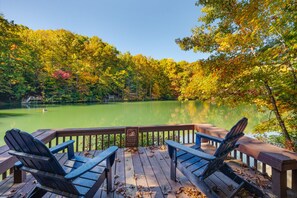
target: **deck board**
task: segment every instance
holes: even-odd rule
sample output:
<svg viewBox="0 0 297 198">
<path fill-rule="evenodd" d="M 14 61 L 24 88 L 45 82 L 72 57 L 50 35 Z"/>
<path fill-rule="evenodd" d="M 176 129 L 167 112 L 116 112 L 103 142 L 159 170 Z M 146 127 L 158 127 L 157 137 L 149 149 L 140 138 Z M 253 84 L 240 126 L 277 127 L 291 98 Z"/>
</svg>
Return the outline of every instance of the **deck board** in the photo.
<svg viewBox="0 0 297 198">
<path fill-rule="evenodd" d="M 117 152 L 117 153 L 114 166 L 115 166 L 114 179 L 114 183 L 115 185 L 113 187 L 115 191 L 114 194 L 114 198 L 120 198 L 125 197 L 120 193 L 121 189 L 125 189 L 125 164 L 124 153 L 124 149 L 119 149 Z"/>
<path fill-rule="evenodd" d="M 145 174 L 147 179 L 148 185 L 150 189 L 151 195 L 153 197 L 164 197 L 164 196 L 160 188 L 157 178 L 156 179 L 153 169 L 156 167 L 152 167 L 150 163 L 147 155 L 145 149 L 147 148 L 140 147 L 139 150 L 139 154 L 142 164 L 143 165 Z"/>
<path fill-rule="evenodd" d="M 132 153 L 132 159 L 135 173 L 137 186 L 138 194 L 143 197 L 146 198 L 150 198 L 151 196 L 149 193 L 150 190 L 148 185 L 146 176 L 144 172 L 143 166 L 141 166 L 141 161 L 139 155 L 140 154 L 137 152 Z"/>
<path fill-rule="evenodd" d="M 116 159 L 113 168 L 113 189 L 111 193 L 106 193 L 106 186 L 105 182 L 98 190 L 95 195 L 95 197 L 108 197 L 113 198 L 134 197 L 138 194 L 145 198 L 156 197 L 188 197 L 186 193 L 180 189 L 195 188 L 185 176 L 177 169 L 177 182 L 170 180 L 170 159 L 167 150 L 163 147 L 139 147 L 138 150 L 124 149 L 122 148 L 117 151 Z M 34 187 L 35 183 L 34 184 L 35 179 L 29 174 L 28 175 L 24 183 L 16 184 L 12 185 L 13 180 L 12 176 L 8 176 L 5 180 L 0 182 L 0 197 L 20 197 L 21 195 L 25 195 Z M 220 194 L 225 197 L 228 192 L 228 187 L 229 183 L 225 181 L 220 173 L 218 173 L 207 179 L 209 183 L 212 187 L 218 187 L 223 190 Z M 97 156 L 102 151 L 91 151 L 87 152 L 81 152 L 75 154 L 77 155 L 88 155 L 87 157 Z M 57 154 L 57 159 L 62 163 L 66 162 L 67 158 L 67 154 Z M 48 198 L 61 197 L 50 193 L 47 193 L 44 197 Z"/>
</svg>

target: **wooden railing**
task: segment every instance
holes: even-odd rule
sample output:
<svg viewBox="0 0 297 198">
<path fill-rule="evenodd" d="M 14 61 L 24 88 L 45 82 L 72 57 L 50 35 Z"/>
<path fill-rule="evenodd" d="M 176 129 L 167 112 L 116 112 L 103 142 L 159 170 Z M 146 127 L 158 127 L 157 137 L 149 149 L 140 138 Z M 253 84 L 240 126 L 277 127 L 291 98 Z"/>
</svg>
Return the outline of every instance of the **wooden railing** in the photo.
<svg viewBox="0 0 297 198">
<path fill-rule="evenodd" d="M 50 147 L 54 146 L 70 139 L 75 140 L 74 148 L 75 152 L 79 152 L 93 150 L 103 150 L 113 145 L 120 147 L 139 146 L 145 147 L 150 146 L 156 146 L 163 145 L 165 141 L 169 139 L 185 144 L 191 144 L 195 143 L 195 131 L 201 132 L 218 137 L 224 137 L 227 131 L 223 129 L 215 127 L 209 124 L 192 124 L 188 125 L 176 125 L 154 126 L 121 127 L 99 128 L 62 129 L 58 130 L 40 130 L 32 134 L 44 142 Z M 287 187 L 297 194 L 297 154 L 284 149 L 273 146 L 248 137 L 244 137 L 239 140 L 240 145 L 238 149 L 230 154 L 235 158 L 240 160 L 247 165 L 264 174 L 270 175 L 272 180 L 272 191 L 279 197 L 286 197 Z M 8 147 L 4 146 L 0 148 L 0 173 L 3 180 L 14 172 L 14 181 L 20 181 L 21 173 L 13 170 L 14 164 L 17 160 L 8 154 Z M 219 145 L 213 142 L 208 142 L 216 147 Z M 288 170 L 290 173 L 290 179 L 287 175 Z"/>
<path fill-rule="evenodd" d="M 150 126 L 128 127 L 121 127 L 99 128 L 92 128 L 70 129 L 66 129 L 56 130 L 56 137 L 49 142 L 48 146 L 51 147 L 66 141 L 69 140 L 75 140 L 74 146 L 75 152 L 78 152 L 92 150 L 102 150 L 107 148 L 111 146 L 126 147 L 127 142 L 127 138 L 126 131 L 131 128 L 136 130 L 137 142 L 135 145 L 144 147 L 151 146 L 155 146 L 164 145 L 165 141 L 169 139 L 174 140 L 180 143 L 185 143 L 187 144 L 194 143 L 194 125 L 174 125 L 170 126 L 166 125 L 167 126 Z"/>
</svg>

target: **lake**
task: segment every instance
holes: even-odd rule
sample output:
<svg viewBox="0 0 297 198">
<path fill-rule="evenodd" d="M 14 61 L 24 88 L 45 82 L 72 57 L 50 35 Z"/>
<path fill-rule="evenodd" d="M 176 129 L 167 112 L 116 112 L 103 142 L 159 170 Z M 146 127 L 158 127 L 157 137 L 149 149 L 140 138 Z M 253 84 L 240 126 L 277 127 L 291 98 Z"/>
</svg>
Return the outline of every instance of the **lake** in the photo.
<svg viewBox="0 0 297 198">
<path fill-rule="evenodd" d="M 148 102 L 127 102 L 100 104 L 43 105 L 25 106 L 21 108 L 8 108 L 0 110 L 0 145 L 4 145 L 3 137 L 6 131 L 12 128 L 17 128 L 31 133 L 39 129 L 77 128 L 90 127 L 128 126 L 151 125 L 179 124 L 198 123 L 210 123 L 222 128 L 229 129 L 241 118 L 244 116 L 250 120 L 245 133 L 250 133 L 256 125 L 267 118 L 269 114 L 259 113 L 254 105 L 240 105 L 234 108 L 223 106 L 217 106 L 213 104 L 190 101 L 185 102 L 173 101 L 150 101 Z"/>
</svg>

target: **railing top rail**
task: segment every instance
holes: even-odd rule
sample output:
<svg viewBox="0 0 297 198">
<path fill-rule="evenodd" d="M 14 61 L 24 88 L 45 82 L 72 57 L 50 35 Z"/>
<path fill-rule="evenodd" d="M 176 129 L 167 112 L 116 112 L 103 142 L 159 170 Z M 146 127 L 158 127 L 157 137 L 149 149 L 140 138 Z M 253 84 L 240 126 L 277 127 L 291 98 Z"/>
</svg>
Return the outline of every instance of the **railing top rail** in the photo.
<svg viewBox="0 0 297 198">
<path fill-rule="evenodd" d="M 102 133 L 106 134 L 115 133 L 124 133 L 126 127 L 103 127 L 101 128 L 98 127 L 94 128 L 76 128 L 56 129 L 56 134 L 58 137 L 63 136 L 68 136 L 85 135 L 96 135 Z"/>
<path fill-rule="evenodd" d="M 297 169 L 297 153 L 260 141 L 259 140 L 244 136 L 238 142 L 240 146 L 236 149 L 241 152 L 246 154 L 252 157 L 281 171 L 288 170 Z M 213 125 L 205 124 L 206 125 L 197 124 L 195 126 L 195 130 L 213 136 L 217 137 L 224 138 L 227 132 L 227 130 L 212 126 Z"/>
<path fill-rule="evenodd" d="M 120 127 L 111 127 L 83 128 L 75 128 L 57 129 L 55 130 L 58 137 L 63 136 L 69 136 L 74 135 L 72 136 L 79 135 L 96 135 L 102 133 L 108 134 L 113 133 L 123 133 L 127 127 L 127 126 L 122 126 Z M 139 132 L 156 131 L 161 131 L 180 130 L 194 130 L 194 125 L 192 124 L 183 124 L 179 125 L 166 125 L 146 126 L 128 126 L 130 127 L 135 127 L 139 129 Z"/>
<path fill-rule="evenodd" d="M 194 130 L 194 124 L 181 124 L 177 125 L 164 125 L 148 126 L 141 126 L 137 127 L 139 128 L 139 132 L 156 131 L 163 131 L 180 130 Z"/>
</svg>

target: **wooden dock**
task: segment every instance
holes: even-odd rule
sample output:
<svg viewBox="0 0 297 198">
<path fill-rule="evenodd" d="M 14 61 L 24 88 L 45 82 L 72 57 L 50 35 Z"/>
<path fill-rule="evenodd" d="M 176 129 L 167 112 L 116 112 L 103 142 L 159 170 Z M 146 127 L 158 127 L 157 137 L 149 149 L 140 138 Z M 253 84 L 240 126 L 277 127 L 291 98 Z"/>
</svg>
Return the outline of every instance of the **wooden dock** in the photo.
<svg viewBox="0 0 297 198">
<path fill-rule="evenodd" d="M 114 181 L 113 190 L 111 193 L 107 194 L 105 185 L 101 186 L 96 193 L 95 197 L 169 197 L 203 197 L 199 190 L 192 185 L 187 178 L 178 171 L 177 174 L 178 181 L 176 182 L 170 180 L 170 159 L 165 146 L 158 147 L 140 147 L 137 149 L 132 149 L 122 148 L 118 150 L 117 155 L 113 169 Z M 25 182 L 18 184 L 13 184 L 13 176 L 8 177 L 0 183 L 0 197 L 25 197 L 28 193 L 36 184 L 35 179 L 28 173 Z M 256 184 L 261 185 L 266 188 L 265 191 L 268 192 L 267 197 L 269 197 L 269 186 L 271 186 L 271 182 L 260 175 L 258 175 L 251 169 L 245 168 L 240 165 L 230 161 L 230 163 L 234 169 L 240 171 L 244 170 L 246 172 L 238 172 L 242 176 L 246 176 L 246 178 L 252 180 L 254 179 Z M 216 189 L 220 197 L 226 197 L 226 195 L 233 184 L 228 181 L 218 173 L 209 179 L 210 184 Z M 78 155 L 83 155 L 89 157 L 97 156 L 101 151 L 97 150 L 98 151 L 87 151 L 75 153 Z M 61 153 L 56 155 L 60 163 L 64 164 L 67 160 L 67 156 L 65 153 Z M 48 193 L 44 197 L 61 197 L 59 196 Z M 212 153 L 212 148 L 207 147 L 208 152 Z"/>
</svg>

